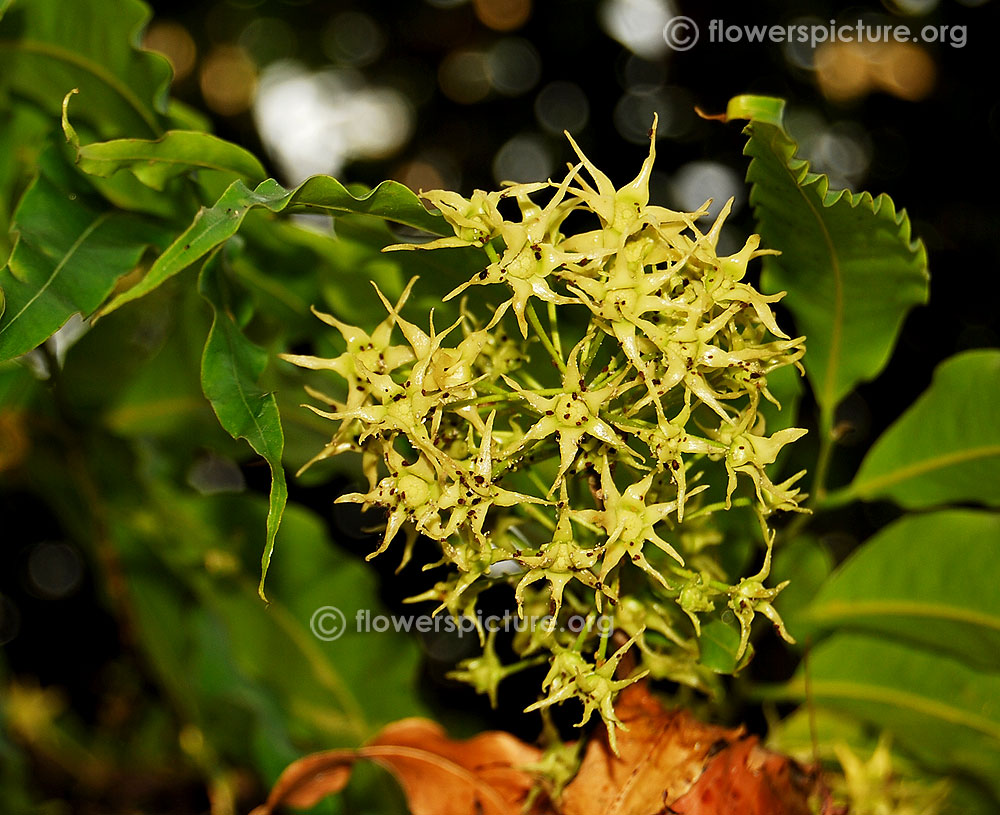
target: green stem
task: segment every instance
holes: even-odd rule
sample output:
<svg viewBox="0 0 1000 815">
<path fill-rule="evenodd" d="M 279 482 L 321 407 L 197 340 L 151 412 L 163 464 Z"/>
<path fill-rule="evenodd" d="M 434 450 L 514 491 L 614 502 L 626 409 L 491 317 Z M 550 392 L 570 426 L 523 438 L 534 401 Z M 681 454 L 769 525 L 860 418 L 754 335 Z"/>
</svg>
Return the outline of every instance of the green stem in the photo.
<svg viewBox="0 0 1000 815">
<path fill-rule="evenodd" d="M 532 326 L 543 345 L 549 354 L 561 373 L 565 374 L 565 364 L 560 353 L 558 353 L 553 343 L 548 334 L 543 328 L 532 303 L 529 303 L 526 308 L 526 314 Z"/>
<path fill-rule="evenodd" d="M 556 304 L 550 301 L 547 304 L 547 314 L 551 331 L 551 339 L 556 352 L 561 359 L 563 354 L 558 324 L 556 308 Z"/>
<path fill-rule="evenodd" d="M 702 515 L 705 515 L 726 508 L 726 501 L 720 501 L 715 503 L 703 506 L 685 515 L 685 520 L 692 520 Z M 750 498 L 742 497 L 731 501 L 731 506 L 749 506 L 751 503 Z"/>
</svg>

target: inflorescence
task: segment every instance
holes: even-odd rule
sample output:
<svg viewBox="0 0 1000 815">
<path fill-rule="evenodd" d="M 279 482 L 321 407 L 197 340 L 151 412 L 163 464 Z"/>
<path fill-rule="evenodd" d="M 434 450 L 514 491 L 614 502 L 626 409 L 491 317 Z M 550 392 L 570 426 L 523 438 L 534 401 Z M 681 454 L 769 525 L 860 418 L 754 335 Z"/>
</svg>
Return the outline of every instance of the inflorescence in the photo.
<svg viewBox="0 0 1000 815">
<path fill-rule="evenodd" d="M 772 602 L 784 584 L 766 588 L 773 542 L 770 517 L 779 510 L 799 510 L 798 475 L 775 485 L 766 471 L 783 447 L 806 433 L 794 427 L 767 434 L 760 400 L 776 401 L 768 389 L 768 374 L 801 359 L 805 338 L 789 338 L 776 323 L 771 307 L 783 294 L 764 296 L 744 280 L 750 260 L 769 252 L 753 234 L 738 253 L 720 257 L 716 248 L 731 200 L 704 234 L 697 226 L 712 202 L 691 213 L 649 205 L 649 182 L 655 155 L 655 122 L 648 156 L 634 181 L 617 190 L 570 139 L 579 161 L 560 183 L 511 184 L 496 192 L 475 191 L 470 199 L 445 190 L 423 194 L 454 229 L 454 237 L 387 248 L 396 251 L 478 246 L 485 268 L 442 299 L 463 295 L 458 319 L 441 331 L 430 315 L 427 331 L 400 315 L 414 285 L 412 280 L 394 305 L 375 288 L 389 315 L 370 333 L 317 311 L 317 316 L 341 333 L 347 349 L 333 359 L 288 354 L 284 358 L 302 367 L 334 371 L 347 386 L 337 397 L 308 389 L 326 408 L 310 408 L 338 424 L 332 439 L 314 461 L 348 451 L 361 452 L 369 490 L 340 497 L 386 513 L 379 555 L 403 532 L 405 563 L 419 534 L 438 542 L 449 575 L 415 600 L 434 600 L 450 613 L 473 617 L 480 593 L 498 583 L 513 586 L 518 613 L 552 617 L 553 625 L 518 633 L 512 645 L 523 661 L 504 666 L 484 636 L 484 655 L 462 663 L 455 673 L 495 699 L 497 683 L 547 652 L 550 666 L 536 709 L 576 697 L 604 719 L 614 744 L 614 696 L 622 687 L 647 674 L 708 691 L 714 678 L 698 660 L 702 623 L 724 615 L 740 626 L 736 660 L 746 660 L 751 622 L 761 612 L 788 638 Z M 759 573 L 733 581 L 713 554 L 725 542 L 714 515 L 735 505 L 755 513 L 766 553 Z M 511 295 L 494 309 L 485 300 L 500 285 Z M 583 615 L 588 624 L 572 632 L 562 623 L 568 615 Z M 614 633 L 593 624 L 599 613 L 612 616 Z"/>
</svg>

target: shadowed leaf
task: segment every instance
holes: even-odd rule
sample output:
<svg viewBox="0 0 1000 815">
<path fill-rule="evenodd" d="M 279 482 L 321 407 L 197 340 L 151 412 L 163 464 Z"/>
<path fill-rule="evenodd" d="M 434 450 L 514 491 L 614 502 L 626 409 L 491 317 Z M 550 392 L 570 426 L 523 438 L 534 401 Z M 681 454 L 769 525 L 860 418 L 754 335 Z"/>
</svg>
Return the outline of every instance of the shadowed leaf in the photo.
<svg viewBox="0 0 1000 815">
<path fill-rule="evenodd" d="M 204 264 L 199 280 L 199 290 L 213 308 L 214 318 L 202 359 L 202 387 L 223 427 L 235 438 L 244 438 L 267 462 L 272 475 L 265 548 L 262 558 L 260 593 L 264 599 L 264 583 L 282 513 L 287 499 L 287 487 L 281 462 L 284 440 L 276 399 L 273 394 L 262 391 L 257 383 L 267 364 L 268 354 L 246 339 L 230 311 L 219 275 L 219 255 L 215 255 Z"/>
</svg>

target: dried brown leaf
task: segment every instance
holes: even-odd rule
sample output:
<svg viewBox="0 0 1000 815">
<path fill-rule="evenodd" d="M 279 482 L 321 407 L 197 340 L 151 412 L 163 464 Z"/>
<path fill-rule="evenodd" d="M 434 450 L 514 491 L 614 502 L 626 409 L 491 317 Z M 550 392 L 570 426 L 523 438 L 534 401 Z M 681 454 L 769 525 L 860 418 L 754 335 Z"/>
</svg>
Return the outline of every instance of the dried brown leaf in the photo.
<svg viewBox="0 0 1000 815">
<path fill-rule="evenodd" d="M 730 729 L 702 723 L 683 711 L 667 711 L 643 683 L 628 687 L 620 696 L 615 712 L 628 729 L 618 734 L 618 756 L 611 750 L 603 727 L 590 739 L 578 774 L 567 787 L 557 808 L 540 795 L 530 811 L 538 815 L 809 815 L 808 797 L 821 791 L 816 778 L 790 759 L 760 747 L 757 737 L 746 735 L 743 729 Z M 368 744 L 356 750 L 335 750 L 309 756 L 291 765 L 278 780 L 269 799 L 251 815 L 270 815 L 278 805 L 306 807 L 342 790 L 348 782 L 354 762 L 362 758 L 382 765 L 399 780 L 413 815 L 521 815 L 537 778 L 524 768 L 539 761 L 542 752 L 504 732 L 486 732 L 466 741 L 451 740 L 438 724 L 424 719 L 408 719 L 389 725 Z"/>
<path fill-rule="evenodd" d="M 367 745 L 356 750 L 335 750 L 306 757 L 289 766 L 276 783 L 266 803 L 254 811 L 251 815 L 269 815 L 280 805 L 300 807 L 312 806 L 324 797 L 341 791 L 348 782 L 353 764 L 358 759 L 372 760 L 384 767 L 396 777 L 405 792 L 412 815 L 521 815 L 523 805 L 534 783 L 534 777 L 520 767 L 538 761 L 541 751 L 504 732 L 487 732 L 465 741 L 450 740 L 438 724 L 424 719 L 407 719 L 389 725 Z"/>
<path fill-rule="evenodd" d="M 760 748 L 754 736 L 746 736 L 742 729 L 729 729 L 699 722 L 684 711 L 667 711 L 650 693 L 644 683 L 628 687 L 619 698 L 616 713 L 628 729 L 617 736 L 619 755 L 615 756 L 603 734 L 590 740 L 579 773 L 567 788 L 560 803 L 560 815 L 658 815 L 663 812 L 683 815 L 808 815 L 807 799 L 811 780 L 793 761 Z"/>
<path fill-rule="evenodd" d="M 701 723 L 683 711 L 667 711 L 649 692 L 646 684 L 637 684 L 626 689 L 619 697 L 616 713 L 628 730 L 617 735 L 619 755 L 615 757 L 605 737 L 594 737 L 588 745 L 579 773 L 567 788 L 561 802 L 562 815 L 642 815 L 663 812 L 666 805 L 687 793 L 701 775 L 711 755 L 742 736 L 742 731 L 726 729 Z"/>
</svg>

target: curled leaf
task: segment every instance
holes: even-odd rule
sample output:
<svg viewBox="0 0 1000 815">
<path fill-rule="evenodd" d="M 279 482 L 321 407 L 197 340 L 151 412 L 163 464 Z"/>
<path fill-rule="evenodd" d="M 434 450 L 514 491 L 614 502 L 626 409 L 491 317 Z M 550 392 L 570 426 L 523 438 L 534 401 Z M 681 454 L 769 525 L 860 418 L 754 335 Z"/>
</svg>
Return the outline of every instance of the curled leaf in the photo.
<svg viewBox="0 0 1000 815">
<path fill-rule="evenodd" d="M 540 759 L 540 751 L 504 732 L 485 732 L 465 741 L 451 740 L 440 726 L 430 720 L 411 718 L 389 725 L 368 744 L 356 750 L 333 750 L 305 757 L 289 766 L 277 781 L 266 803 L 253 811 L 252 815 L 269 815 L 279 806 L 310 807 L 328 795 L 339 793 L 348 783 L 354 762 L 363 759 L 374 761 L 394 775 L 405 792 L 412 815 L 520 815 L 534 783 L 534 776 L 521 768 Z"/>
</svg>

